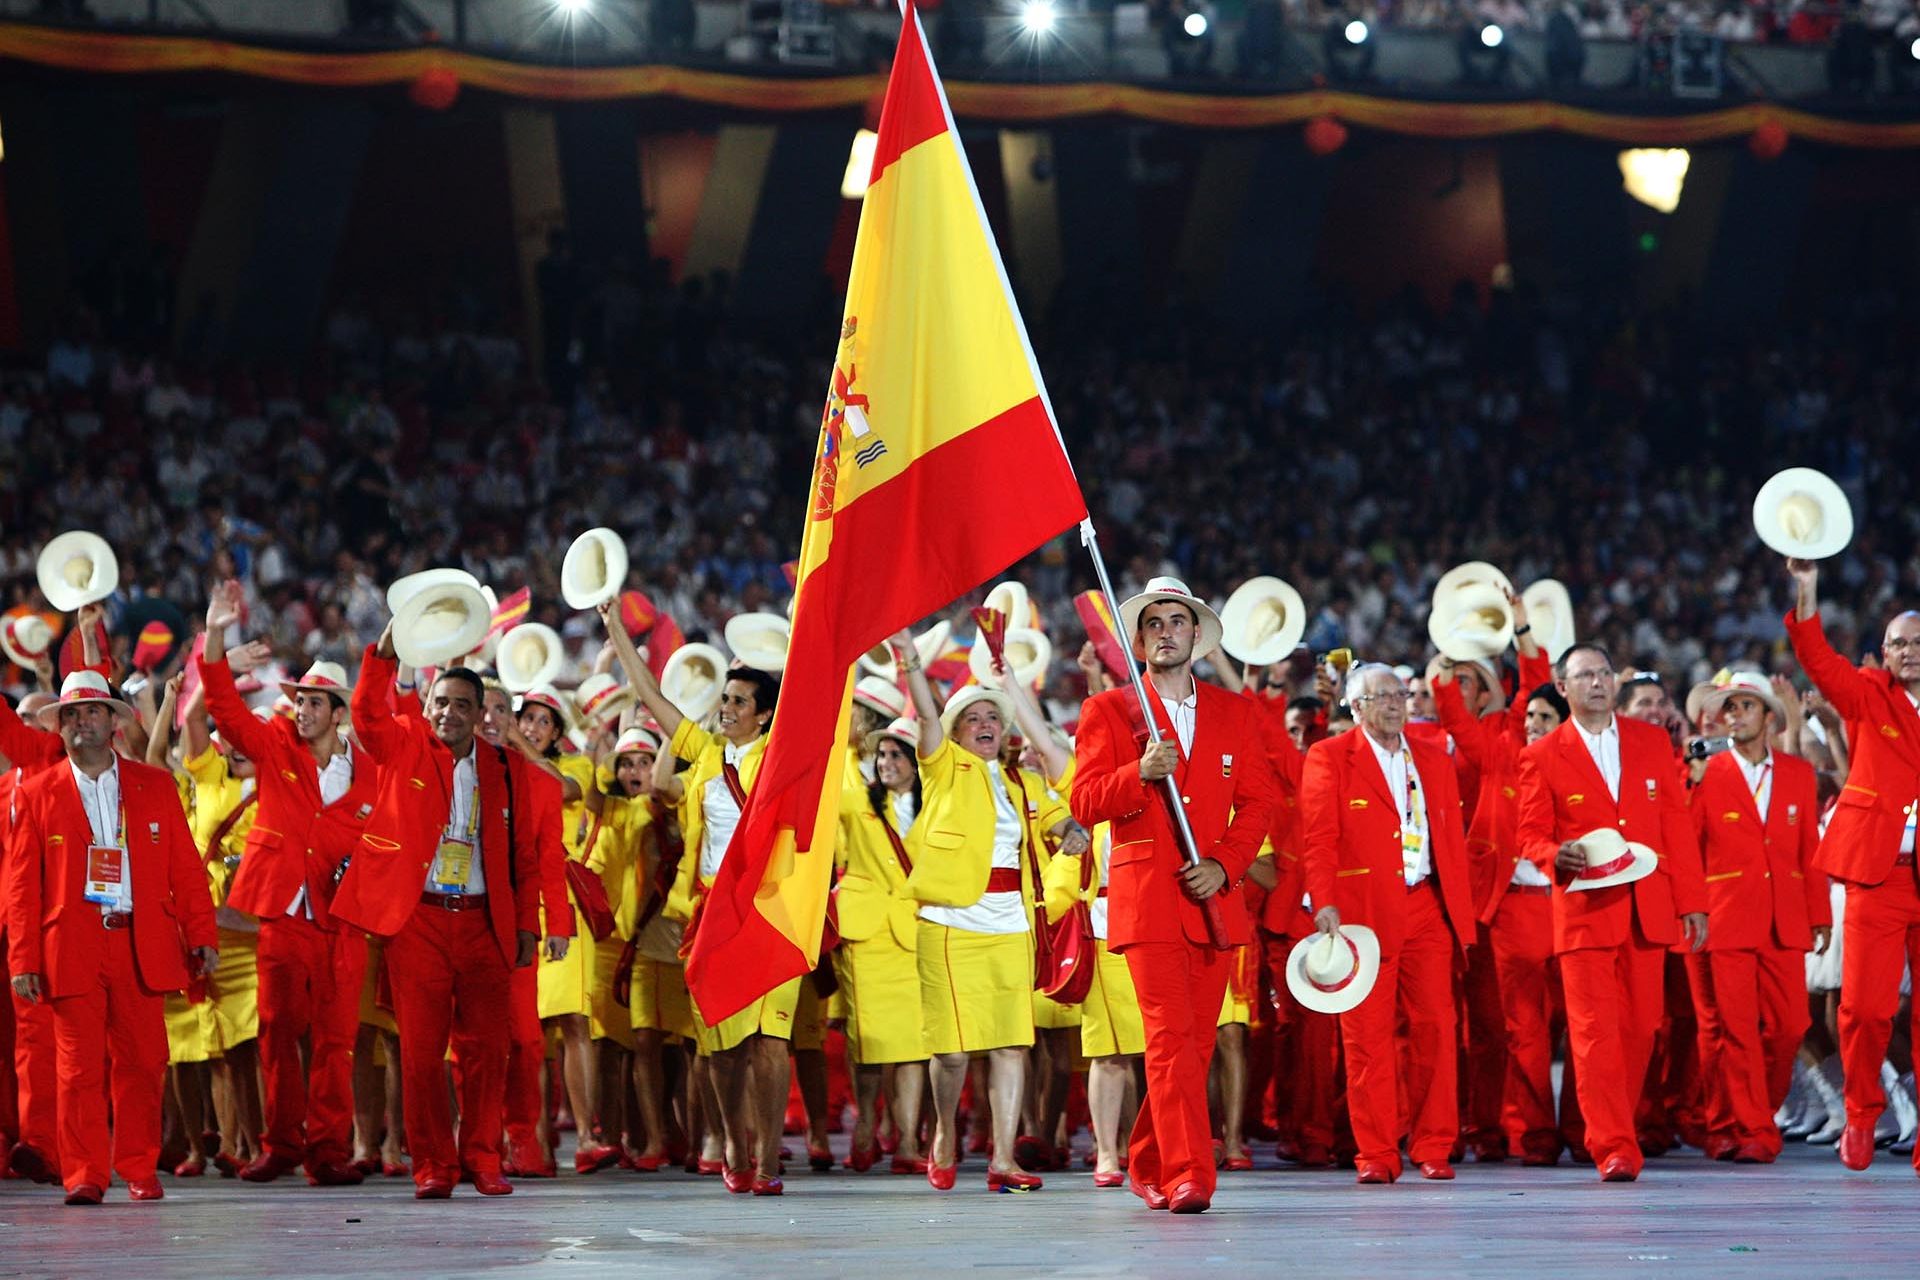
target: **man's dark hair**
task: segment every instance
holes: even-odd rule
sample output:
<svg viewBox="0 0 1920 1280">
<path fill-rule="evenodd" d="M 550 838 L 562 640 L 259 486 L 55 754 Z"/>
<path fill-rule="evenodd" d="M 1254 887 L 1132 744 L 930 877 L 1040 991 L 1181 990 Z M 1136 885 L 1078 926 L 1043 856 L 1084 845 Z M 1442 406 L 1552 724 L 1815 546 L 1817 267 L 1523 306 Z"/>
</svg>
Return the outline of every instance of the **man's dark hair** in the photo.
<svg viewBox="0 0 1920 1280">
<path fill-rule="evenodd" d="M 754 689 L 755 712 L 772 712 L 776 707 L 780 686 L 780 680 L 770 673 L 751 667 L 737 667 L 726 672 L 725 681 L 749 683 Z"/>
<path fill-rule="evenodd" d="M 1312 713 L 1318 713 L 1324 708 L 1324 704 L 1316 695 L 1304 695 L 1289 700 L 1287 710 L 1300 710 Z"/>
<path fill-rule="evenodd" d="M 1544 683 L 1533 690 L 1528 696 L 1526 701 L 1543 700 L 1549 704 L 1563 722 L 1570 718 L 1570 706 L 1552 683 Z"/>
<path fill-rule="evenodd" d="M 1582 641 L 1574 644 L 1568 648 L 1554 665 L 1554 674 L 1561 679 L 1566 679 L 1567 665 L 1575 654 L 1585 651 L 1594 653 L 1603 659 L 1609 668 L 1616 668 L 1610 652 L 1605 646 L 1596 642 Z"/>
<path fill-rule="evenodd" d="M 435 684 L 448 680 L 456 680 L 467 684 L 471 687 L 476 703 L 484 708 L 486 690 L 485 683 L 480 675 L 468 668 L 454 667 L 441 671 L 436 678 Z"/>
<path fill-rule="evenodd" d="M 1665 688 L 1658 676 L 1650 673 L 1641 673 L 1620 685 L 1616 695 L 1616 709 L 1623 709 L 1629 705 L 1635 693 L 1642 687 Z"/>
</svg>

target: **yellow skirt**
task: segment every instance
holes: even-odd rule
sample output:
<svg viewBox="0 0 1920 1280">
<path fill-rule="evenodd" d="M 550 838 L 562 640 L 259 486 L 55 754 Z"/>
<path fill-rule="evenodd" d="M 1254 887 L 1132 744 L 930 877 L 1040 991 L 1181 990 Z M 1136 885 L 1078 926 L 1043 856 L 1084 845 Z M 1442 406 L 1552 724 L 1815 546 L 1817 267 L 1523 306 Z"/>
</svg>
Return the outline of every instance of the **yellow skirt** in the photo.
<svg viewBox="0 0 1920 1280">
<path fill-rule="evenodd" d="M 167 992 L 164 997 L 164 1015 L 169 1051 L 169 1065 L 201 1063 L 220 1057 L 219 1041 L 213 1004 L 210 998 L 197 1004 L 191 1003 L 183 992 Z"/>
<path fill-rule="evenodd" d="M 1032 995 L 1033 1017 L 1036 1029 L 1057 1030 L 1082 1026 L 1083 1015 L 1081 1006 L 1062 1004 L 1036 991 Z"/>
<path fill-rule="evenodd" d="M 925 1047 L 928 1054 L 977 1053 L 999 1048 L 1030 1047 L 1034 1041 L 1033 950 L 1031 933 L 994 935 L 971 932 L 920 920 L 917 953 Z"/>
<path fill-rule="evenodd" d="M 1244 970 L 1246 965 L 1257 958 L 1248 945 L 1242 945 L 1233 952 L 1232 965 L 1232 976 L 1224 993 L 1222 1006 L 1217 1022 L 1217 1027 L 1232 1025 L 1250 1025 L 1252 1020 L 1252 1002 L 1243 992 L 1243 981 L 1247 976 Z"/>
<path fill-rule="evenodd" d="M 610 1039 L 630 1050 L 636 1046 L 630 1009 L 621 1009 L 614 997 L 614 976 L 627 943 L 615 934 L 599 942 L 586 938 L 592 949 L 590 991 L 591 1036 L 595 1039 Z M 636 968 L 642 959 L 636 955 Z"/>
<path fill-rule="evenodd" d="M 678 1038 L 694 1039 L 698 1032 L 682 966 L 636 956 L 633 970 L 628 1013 L 633 1029 L 656 1030 Z"/>
<path fill-rule="evenodd" d="M 1125 958 L 1109 951 L 1103 939 L 1097 944 L 1097 962 L 1090 991 L 1082 1007 L 1081 1038 L 1083 1054 L 1087 1057 L 1137 1056 L 1144 1053 L 1144 1024 L 1133 982 Z"/>
<path fill-rule="evenodd" d="M 590 934 L 584 933 L 571 939 L 567 953 L 562 959 L 555 961 L 547 959 L 544 942 L 539 951 L 537 978 L 537 1012 L 541 1019 L 574 1015 L 585 1016 L 591 1012 L 590 993 L 593 976 L 595 943 Z"/>
<path fill-rule="evenodd" d="M 780 986 L 717 1025 L 711 1025 L 699 1016 L 697 1002 L 694 1006 L 698 1050 L 703 1056 L 734 1049 L 752 1035 L 758 1034 L 789 1041 L 795 1034 L 795 1015 L 804 978 L 795 978 Z"/>
<path fill-rule="evenodd" d="M 820 997 L 810 976 L 801 979 L 794 1015 L 791 1042 L 793 1049 L 800 1051 L 818 1051 L 824 1047 L 827 1000 Z"/>
<path fill-rule="evenodd" d="M 219 1048 L 223 1053 L 256 1038 L 259 1032 L 257 945 L 258 933 L 223 929 L 218 932 L 219 960 L 208 980 L 208 1004 L 212 1010 Z"/>
<path fill-rule="evenodd" d="M 361 994 L 359 1020 L 361 1024 L 374 1026 L 388 1033 L 397 1033 L 397 1025 L 391 1010 L 381 1008 L 377 1002 L 379 978 L 385 939 L 375 936 L 368 936 L 368 955 Z"/>
<path fill-rule="evenodd" d="M 835 965 L 841 988 L 836 999 L 844 999 L 848 1050 L 851 1061 L 864 1066 L 923 1061 L 927 1056 L 923 1037 L 919 966 L 915 951 L 899 946 L 889 929 L 864 942 L 844 942 L 835 954 Z"/>
</svg>

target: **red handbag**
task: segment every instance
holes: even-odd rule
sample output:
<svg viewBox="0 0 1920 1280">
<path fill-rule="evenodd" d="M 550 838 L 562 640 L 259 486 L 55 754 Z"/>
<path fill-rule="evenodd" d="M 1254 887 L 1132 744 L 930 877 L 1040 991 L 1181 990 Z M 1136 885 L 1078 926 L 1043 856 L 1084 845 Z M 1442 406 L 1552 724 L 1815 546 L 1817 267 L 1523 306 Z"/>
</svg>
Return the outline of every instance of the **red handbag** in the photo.
<svg viewBox="0 0 1920 1280">
<path fill-rule="evenodd" d="M 583 860 L 591 854 L 601 830 L 601 822 L 597 815 L 580 860 L 568 859 L 564 862 L 566 881 L 576 906 L 578 915 L 585 918 L 589 932 L 596 942 L 611 936 L 615 928 L 615 918 L 605 887 L 599 876 Z"/>
<path fill-rule="evenodd" d="M 1049 922 L 1044 904 L 1041 867 L 1031 836 L 1025 825 L 1026 787 L 1017 768 L 1005 772 L 1019 790 L 1023 829 L 1027 833 L 1026 846 L 1035 897 L 1034 910 L 1035 953 L 1035 990 L 1061 1004 L 1080 1004 L 1089 995 L 1097 956 L 1089 907 L 1078 899 L 1058 921 Z M 1082 859 L 1081 888 L 1083 894 L 1089 883 L 1094 851 L 1091 846 Z"/>
</svg>

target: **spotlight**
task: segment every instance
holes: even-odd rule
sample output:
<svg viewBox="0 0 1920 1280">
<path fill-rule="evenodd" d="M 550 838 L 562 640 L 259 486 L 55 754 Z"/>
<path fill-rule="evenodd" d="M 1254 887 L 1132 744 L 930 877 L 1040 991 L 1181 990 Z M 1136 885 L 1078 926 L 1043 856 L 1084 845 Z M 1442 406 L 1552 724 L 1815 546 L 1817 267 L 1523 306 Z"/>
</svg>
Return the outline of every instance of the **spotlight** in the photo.
<svg viewBox="0 0 1920 1280">
<path fill-rule="evenodd" d="M 1625 190 L 1636 200 L 1662 213 L 1673 213 L 1681 200 L 1685 179 L 1690 166 L 1690 153 L 1684 149 L 1662 149 L 1644 148 L 1621 151 L 1617 158 Z"/>
<path fill-rule="evenodd" d="M 1349 44 L 1358 46 L 1364 44 L 1371 35 L 1368 26 L 1363 20 L 1355 19 L 1348 22 L 1343 29 L 1344 38 Z"/>
<path fill-rule="evenodd" d="M 1461 82 L 1469 86 L 1491 88 L 1506 84 L 1511 48 L 1506 44 L 1504 31 L 1496 23 L 1467 24 L 1459 29 L 1456 48 L 1461 71 Z"/>
<path fill-rule="evenodd" d="M 1208 21 L 1204 14 L 1197 12 L 1191 12 L 1184 19 L 1182 27 L 1187 36 L 1197 39 L 1203 37 L 1208 31 Z"/>
<path fill-rule="evenodd" d="M 588 7 L 588 0 L 556 0 L 556 7 L 562 12 L 570 16 L 580 13 Z"/>
<path fill-rule="evenodd" d="M 1026 0 L 1020 11 L 1020 23 L 1025 30 L 1036 35 L 1045 35 L 1053 32 L 1057 20 L 1057 13 L 1052 0 Z"/>
<path fill-rule="evenodd" d="M 1364 84 L 1372 79 L 1375 47 L 1371 40 L 1370 26 L 1363 20 L 1355 18 L 1342 24 L 1336 19 L 1323 28 L 1321 40 L 1322 54 L 1329 78 L 1337 84 L 1349 85 Z"/>
<path fill-rule="evenodd" d="M 1917 61 L 1920 61 L 1920 38 L 1916 38 L 1910 46 L 1909 49 L 1910 56 Z"/>
<path fill-rule="evenodd" d="M 877 133 L 869 129 L 862 128 L 856 134 L 851 146 L 849 159 L 842 179 L 841 194 L 846 199 L 862 199 L 868 189 L 878 138 Z"/>
<path fill-rule="evenodd" d="M 1483 46 L 1489 49 L 1496 49 L 1502 45 L 1504 38 L 1503 30 L 1496 24 L 1489 23 L 1482 28 L 1480 34 L 1480 40 Z"/>
</svg>

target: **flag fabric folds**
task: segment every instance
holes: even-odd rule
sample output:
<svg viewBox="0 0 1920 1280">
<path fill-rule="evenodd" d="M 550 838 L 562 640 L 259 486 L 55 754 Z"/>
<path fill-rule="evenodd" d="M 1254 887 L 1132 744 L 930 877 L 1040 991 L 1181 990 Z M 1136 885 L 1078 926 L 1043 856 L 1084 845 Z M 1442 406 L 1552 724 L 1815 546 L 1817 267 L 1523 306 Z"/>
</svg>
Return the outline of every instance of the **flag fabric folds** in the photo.
<svg viewBox="0 0 1920 1280">
<path fill-rule="evenodd" d="M 789 658 L 764 760 L 721 869 L 706 898 L 687 966 L 687 980 L 704 1019 L 718 1022 L 816 964 L 833 856 L 852 670 L 860 654 L 986 581 L 1087 515 L 916 14 L 908 5 L 886 95 L 851 266 L 845 311 L 821 429 L 798 566 Z"/>
</svg>

